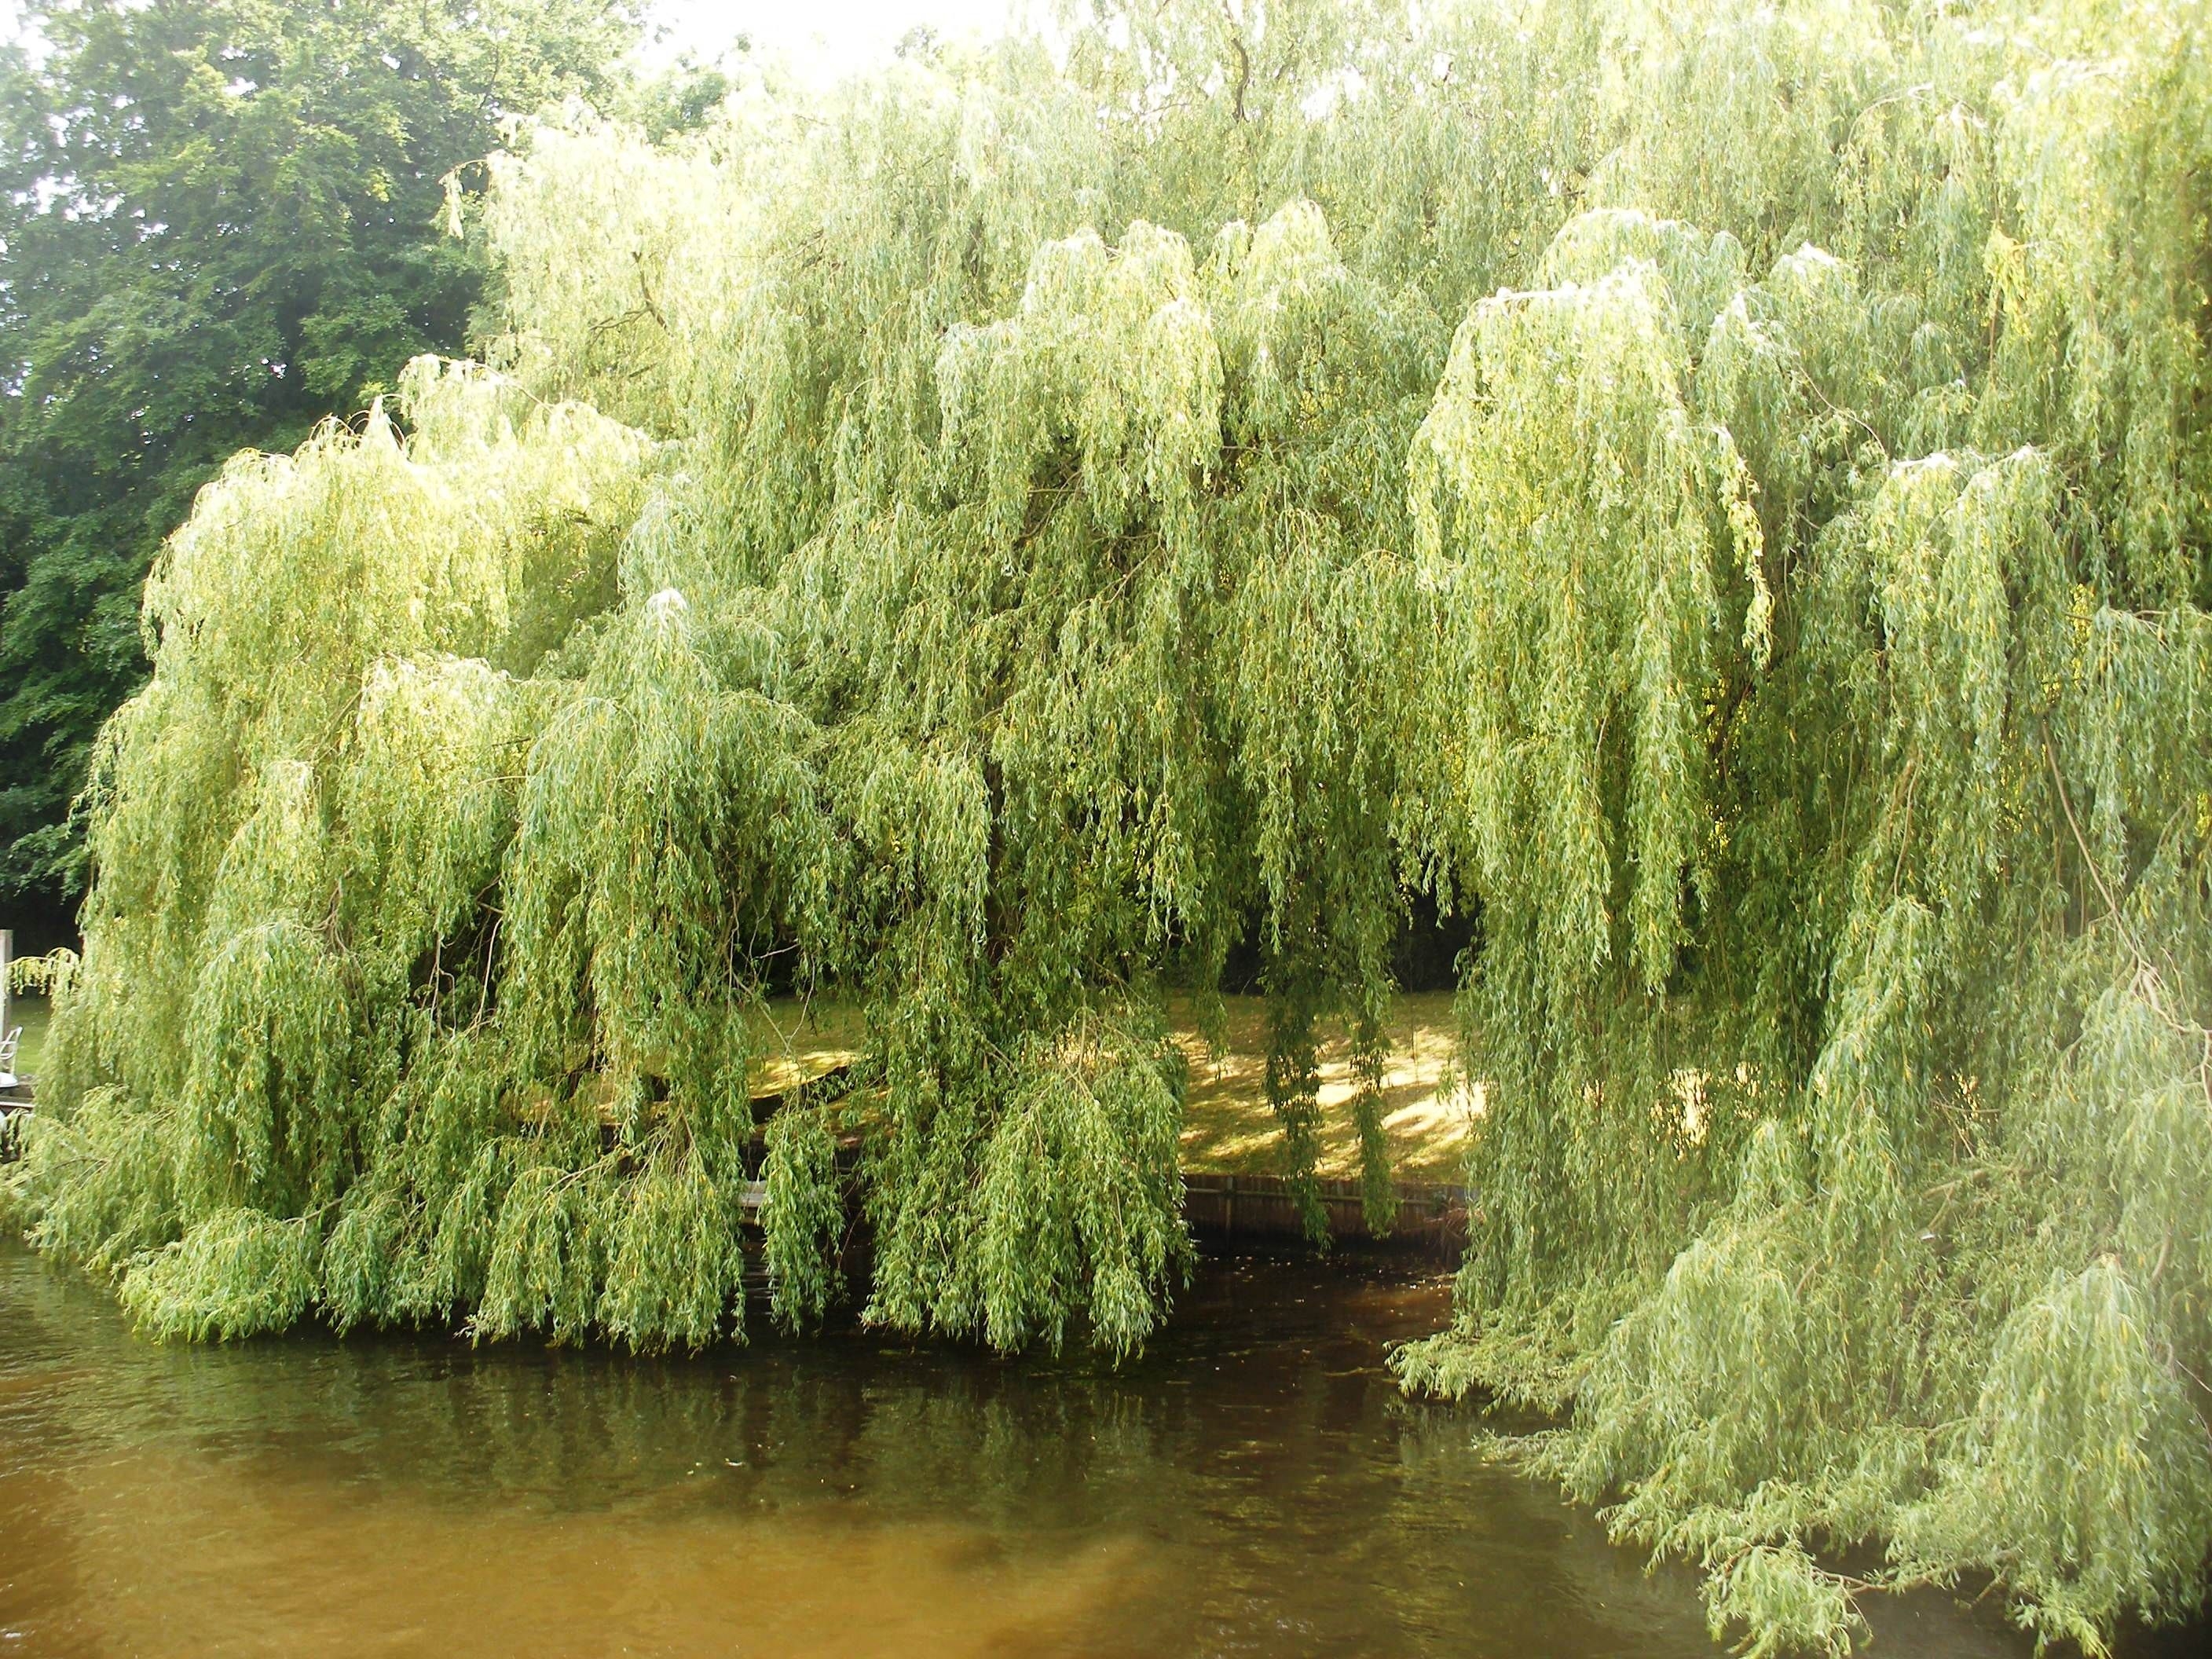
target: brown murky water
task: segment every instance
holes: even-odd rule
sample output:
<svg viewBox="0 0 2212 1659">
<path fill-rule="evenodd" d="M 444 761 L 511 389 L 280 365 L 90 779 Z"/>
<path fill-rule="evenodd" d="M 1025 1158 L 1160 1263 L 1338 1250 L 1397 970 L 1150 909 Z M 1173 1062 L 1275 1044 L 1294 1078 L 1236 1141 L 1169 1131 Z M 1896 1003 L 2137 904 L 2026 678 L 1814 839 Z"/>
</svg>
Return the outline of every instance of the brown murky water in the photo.
<svg viewBox="0 0 2212 1659">
<path fill-rule="evenodd" d="M 1433 1329 L 1446 1310 L 1443 1282 L 1411 1264 L 1240 1261 L 1206 1265 L 1164 1340 L 1127 1370 L 891 1345 L 858 1331 L 665 1361 L 428 1338 L 295 1336 L 222 1348 L 162 1347 L 132 1337 L 106 1295 L 8 1241 L 0 1242 L 0 1656 L 268 1654 L 1212 1655 L 1714 1656 L 1690 1579 L 1607 1547 L 1595 1522 L 1474 1453 L 1468 1415 L 1403 1401 L 1379 1365 L 1384 1342 Z M 2010 1634 L 1930 1597 L 1885 1616 L 1881 1650 L 1938 1656 L 2025 1654 Z"/>
</svg>

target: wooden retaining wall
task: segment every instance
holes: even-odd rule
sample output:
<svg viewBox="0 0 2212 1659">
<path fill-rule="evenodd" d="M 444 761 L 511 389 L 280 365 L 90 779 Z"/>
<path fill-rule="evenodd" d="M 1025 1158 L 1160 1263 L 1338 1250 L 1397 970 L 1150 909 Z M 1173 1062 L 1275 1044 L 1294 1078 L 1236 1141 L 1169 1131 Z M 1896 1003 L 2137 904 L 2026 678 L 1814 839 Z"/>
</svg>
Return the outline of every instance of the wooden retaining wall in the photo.
<svg viewBox="0 0 2212 1659">
<path fill-rule="evenodd" d="M 1455 1256 L 1466 1243 L 1468 1196 L 1464 1187 L 1416 1183 L 1396 1184 L 1397 1213 L 1388 1233 L 1377 1240 L 1366 1231 L 1361 1184 L 1352 1180 L 1320 1180 L 1316 1184 L 1333 1241 L 1364 1241 Z M 1185 1174 L 1185 1218 L 1194 1237 L 1227 1243 L 1304 1243 L 1304 1228 L 1290 1182 L 1275 1176 L 1190 1172 Z M 746 1221 L 755 1225 L 766 1195 L 765 1182 L 745 1182 L 739 1195 Z"/>
<path fill-rule="evenodd" d="M 1320 1180 L 1316 1183 L 1332 1238 L 1345 1243 L 1359 1240 L 1455 1254 L 1465 1244 L 1468 1206 L 1468 1189 L 1455 1186 L 1396 1182 L 1396 1215 L 1389 1231 L 1380 1238 L 1372 1238 L 1366 1228 L 1361 1182 L 1349 1180 Z M 1305 1231 L 1290 1181 L 1268 1176 L 1185 1173 L 1185 1216 L 1194 1236 L 1227 1240 L 1303 1241 Z"/>
</svg>

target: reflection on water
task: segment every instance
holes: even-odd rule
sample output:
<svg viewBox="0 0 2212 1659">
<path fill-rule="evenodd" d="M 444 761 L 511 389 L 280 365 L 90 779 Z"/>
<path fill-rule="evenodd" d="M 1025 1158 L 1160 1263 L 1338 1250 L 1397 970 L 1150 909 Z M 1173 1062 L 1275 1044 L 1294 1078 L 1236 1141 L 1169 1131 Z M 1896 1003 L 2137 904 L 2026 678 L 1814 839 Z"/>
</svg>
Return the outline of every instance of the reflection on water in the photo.
<svg viewBox="0 0 2212 1659">
<path fill-rule="evenodd" d="M 1716 1655 L 1686 1575 L 1652 1575 L 1547 1491 L 1480 1461 L 1465 1415 L 1402 1401 L 1379 1366 L 1384 1342 L 1432 1329 L 1444 1316 L 1445 1285 L 1406 1264 L 1209 1263 L 1146 1360 L 1117 1374 L 1084 1360 L 1000 1362 L 966 1351 L 897 1346 L 858 1332 L 666 1361 L 416 1338 L 290 1337 L 225 1348 L 163 1348 L 131 1337 L 105 1295 L 9 1243 L 0 1243 L 0 1654 L 523 1652 L 902 1655 L 1193 1654 Z M 1882 1648 L 1911 1654 L 2019 1655 L 2025 1646 L 1930 1597 L 1885 1621 Z"/>
</svg>

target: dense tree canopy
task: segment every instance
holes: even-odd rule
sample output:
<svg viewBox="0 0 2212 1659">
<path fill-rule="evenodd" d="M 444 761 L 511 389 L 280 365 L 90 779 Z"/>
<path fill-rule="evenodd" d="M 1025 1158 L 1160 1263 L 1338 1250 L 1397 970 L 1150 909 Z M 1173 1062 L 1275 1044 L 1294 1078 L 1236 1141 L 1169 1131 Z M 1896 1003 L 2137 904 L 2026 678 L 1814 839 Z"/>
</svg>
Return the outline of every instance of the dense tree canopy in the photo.
<svg viewBox="0 0 2212 1659">
<path fill-rule="evenodd" d="M 1417 896 L 1480 921 L 1464 963 L 1464 1065 L 1487 1086 L 1471 1174 L 1480 1198 L 1452 1330 L 1400 1356 L 1409 1385 L 1545 1406 L 1565 1426 L 1511 1448 L 1607 1510 L 1619 1534 L 1704 1567 L 1715 1621 L 1766 1650 L 1848 1648 L 1866 1589 L 1993 1574 L 2027 1625 L 2094 1650 L 2124 1621 L 2197 1606 L 2212 1541 L 2212 422 L 2207 422 L 2212 76 L 2202 0 L 1877 6 L 1868 0 L 1549 0 L 1439 7 L 1106 4 L 1070 22 L 1064 59 L 1018 39 L 978 58 L 924 51 L 818 103 L 744 87 L 704 133 L 664 144 L 576 112 L 496 161 L 476 225 L 501 273 L 487 367 L 419 362 L 391 416 L 232 466 L 164 553 L 147 598 L 155 673 L 100 740 L 84 956 L 52 1038 L 58 1089 L 13 1189 L 35 1240 L 109 1272 L 148 1328 L 196 1334 L 435 1318 L 659 1346 L 741 1334 L 738 1182 L 763 1175 L 772 1315 L 805 1325 L 838 1294 L 836 1132 L 858 1132 L 875 1250 L 861 1311 L 890 1328 L 1133 1348 L 1163 1316 L 1185 1254 L 1174 1158 L 1182 1082 L 1160 1000 L 1256 947 L 1272 1010 L 1268 1083 L 1292 1174 L 1313 1168 L 1316 1020 L 1341 1012 L 1375 1058 L 1392 941 Z M 745 1082 L 748 1005 L 793 979 L 868 1001 L 870 1052 L 848 1101 L 787 1105 L 757 1141 Z"/>
<path fill-rule="evenodd" d="M 52 0 L 25 8 L 22 21 L 40 44 L 0 46 L 0 898 L 18 926 L 39 927 L 77 890 L 78 845 L 65 819 L 99 725 L 144 678 L 139 589 L 154 551 L 229 454 L 240 448 L 291 449 L 325 416 L 356 411 L 419 352 L 461 350 L 485 273 L 481 251 L 441 234 L 441 176 L 496 146 L 501 120 L 578 92 L 606 100 L 636 25 L 631 0 L 446 0 L 398 5 L 346 0 Z"/>
</svg>

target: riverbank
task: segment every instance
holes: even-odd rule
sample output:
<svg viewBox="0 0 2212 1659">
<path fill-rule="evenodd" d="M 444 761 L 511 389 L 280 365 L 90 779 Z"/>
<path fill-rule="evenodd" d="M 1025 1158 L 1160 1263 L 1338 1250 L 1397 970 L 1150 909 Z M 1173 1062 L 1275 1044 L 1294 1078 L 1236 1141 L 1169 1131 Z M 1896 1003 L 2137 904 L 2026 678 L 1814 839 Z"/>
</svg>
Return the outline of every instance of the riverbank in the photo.
<svg viewBox="0 0 2212 1659">
<path fill-rule="evenodd" d="M 1260 1177 L 1279 1174 L 1277 1127 L 1265 1098 L 1266 1009 L 1261 997 L 1224 997 L 1224 1017 L 1212 1041 L 1187 998 L 1170 1001 L 1170 1019 L 1191 1068 L 1182 1161 L 1187 1173 Z M 1404 1183 L 1457 1184 L 1480 1102 L 1452 1075 L 1457 1040 L 1449 993 L 1425 993 L 1397 996 L 1386 1027 L 1389 1054 L 1382 1085 L 1384 1123 L 1395 1178 Z M 787 1089 L 858 1059 L 866 1036 L 860 1010 L 851 1003 L 782 998 L 774 1000 L 757 1024 L 752 1085 L 757 1092 Z M 1340 1020 L 1324 1024 L 1320 1051 L 1321 1156 L 1316 1172 L 1324 1180 L 1355 1180 L 1360 1176 L 1349 1039 Z M 46 998 L 16 998 L 10 1020 L 23 1029 L 17 1072 L 35 1076 L 50 1018 Z"/>
</svg>

